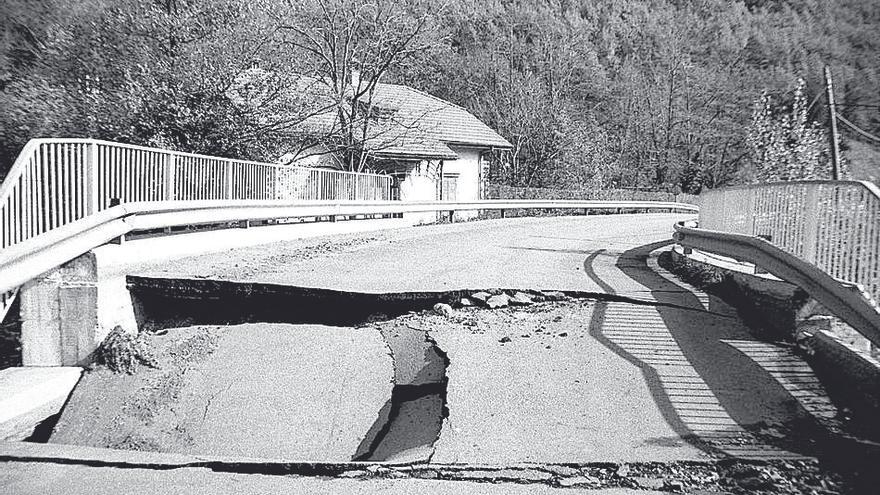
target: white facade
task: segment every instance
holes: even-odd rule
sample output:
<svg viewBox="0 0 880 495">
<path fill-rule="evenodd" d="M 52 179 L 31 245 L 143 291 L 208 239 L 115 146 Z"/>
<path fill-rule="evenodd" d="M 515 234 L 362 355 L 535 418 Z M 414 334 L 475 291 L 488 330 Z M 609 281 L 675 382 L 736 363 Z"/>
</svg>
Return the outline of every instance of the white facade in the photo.
<svg viewBox="0 0 880 495">
<path fill-rule="evenodd" d="M 404 177 L 400 182 L 400 199 L 410 201 L 431 201 L 440 199 L 454 201 L 472 201 L 481 199 L 482 155 L 485 149 L 449 146 L 459 157 L 454 160 L 432 161 L 408 162 Z M 436 222 L 438 213 L 418 213 L 416 214 L 406 214 L 405 218 L 409 219 L 415 224 Z M 459 211 L 454 214 L 457 221 L 474 218 L 478 215 L 478 211 Z"/>
</svg>

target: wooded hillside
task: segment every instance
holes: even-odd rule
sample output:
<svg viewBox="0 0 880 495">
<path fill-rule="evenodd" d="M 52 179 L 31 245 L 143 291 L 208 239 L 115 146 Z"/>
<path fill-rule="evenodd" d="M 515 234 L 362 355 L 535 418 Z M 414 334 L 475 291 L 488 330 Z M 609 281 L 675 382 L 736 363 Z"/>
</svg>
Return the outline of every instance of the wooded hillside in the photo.
<svg viewBox="0 0 880 495">
<path fill-rule="evenodd" d="M 756 104 L 765 92 L 771 113 L 789 112 L 801 77 L 808 122 L 827 123 L 822 66 L 831 66 L 840 114 L 869 135 L 880 135 L 880 0 L 502 0 L 487 1 L 451 0 L 443 5 L 421 0 L 306 0 L 203 0 L 83 0 L 74 2 L 10 0 L 0 10 L 0 177 L 28 138 L 58 136 L 86 136 L 228 156 L 272 160 L 289 150 L 289 131 L 310 109 L 309 102 L 295 92 L 294 74 L 339 78 L 352 68 L 383 81 L 404 83 L 461 105 L 498 130 L 516 148 L 493 168 L 493 180 L 514 186 L 547 187 L 617 187 L 690 192 L 754 178 L 757 155 L 747 140 Z M 843 126 L 843 153 L 858 176 L 876 175 L 879 144 Z M 347 40 L 353 40 L 350 53 L 335 52 Z"/>
</svg>

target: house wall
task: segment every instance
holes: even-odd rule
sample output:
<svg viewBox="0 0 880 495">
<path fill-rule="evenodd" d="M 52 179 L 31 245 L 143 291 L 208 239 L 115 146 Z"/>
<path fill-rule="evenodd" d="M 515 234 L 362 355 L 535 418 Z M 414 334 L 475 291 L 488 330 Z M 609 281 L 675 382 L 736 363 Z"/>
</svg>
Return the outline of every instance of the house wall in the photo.
<svg viewBox="0 0 880 495">
<path fill-rule="evenodd" d="M 481 148 L 450 147 L 460 157 L 455 160 L 447 160 L 443 162 L 442 171 L 444 176 L 457 175 L 456 201 L 470 201 L 480 199 L 481 184 L 480 184 Z M 404 178 L 400 184 L 400 196 L 402 200 L 417 201 L 428 201 L 440 199 L 440 191 L 439 182 L 441 178 L 440 169 L 437 162 L 407 162 Z M 405 218 L 409 219 L 415 224 L 436 222 L 438 213 L 405 214 Z M 473 218 L 478 215 L 478 211 L 457 211 L 455 220 L 463 220 Z"/>
<path fill-rule="evenodd" d="M 459 156 L 458 160 L 444 161 L 443 171 L 443 175 L 458 174 L 456 196 L 456 200 L 461 201 L 471 201 L 480 199 L 480 156 L 483 149 L 449 146 Z M 468 219 L 476 217 L 479 213 L 476 211 L 463 211 L 461 212 L 456 212 L 456 219 Z"/>
<path fill-rule="evenodd" d="M 311 167 L 322 168 L 339 169 L 343 166 L 340 161 L 333 153 L 329 153 L 327 147 L 322 144 L 318 144 L 304 150 L 299 153 L 299 158 L 295 159 L 293 153 L 288 153 L 279 157 L 278 162 L 280 163 L 304 167 Z"/>
<path fill-rule="evenodd" d="M 405 174 L 403 179 L 400 183 L 400 199 L 406 201 L 430 201 L 438 199 L 438 191 L 437 182 L 439 175 L 438 162 L 418 161 L 406 162 Z M 404 214 L 404 218 L 415 225 L 435 222 L 437 218 L 436 212 L 427 212 L 423 213 L 410 213 Z"/>
</svg>

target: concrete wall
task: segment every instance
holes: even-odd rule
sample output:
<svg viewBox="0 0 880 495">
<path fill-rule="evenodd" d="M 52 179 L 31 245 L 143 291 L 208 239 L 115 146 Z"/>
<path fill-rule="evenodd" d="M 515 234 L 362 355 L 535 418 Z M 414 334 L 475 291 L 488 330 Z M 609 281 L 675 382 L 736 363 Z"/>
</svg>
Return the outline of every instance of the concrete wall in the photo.
<svg viewBox="0 0 880 495">
<path fill-rule="evenodd" d="M 130 332 L 137 332 L 135 316 L 124 276 L 100 277 L 96 256 L 92 253 L 87 253 L 25 284 L 20 291 L 22 327 L 22 361 L 25 366 L 73 366 L 85 364 L 91 360 L 94 351 L 113 328 L 118 325 Z"/>
</svg>

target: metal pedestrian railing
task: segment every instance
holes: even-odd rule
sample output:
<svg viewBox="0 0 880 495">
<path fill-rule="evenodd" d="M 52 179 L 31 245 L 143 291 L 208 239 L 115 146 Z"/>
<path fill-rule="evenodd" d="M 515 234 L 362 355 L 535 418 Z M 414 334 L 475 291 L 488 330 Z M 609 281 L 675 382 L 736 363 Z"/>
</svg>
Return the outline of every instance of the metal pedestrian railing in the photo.
<svg viewBox="0 0 880 495">
<path fill-rule="evenodd" d="M 699 198 L 701 229 L 747 235 L 762 238 L 785 251 L 817 267 L 836 279 L 861 285 L 875 301 L 880 301 L 880 190 L 871 183 L 856 181 L 797 181 L 743 186 L 706 191 Z"/>
<path fill-rule="evenodd" d="M 281 165 L 223 158 L 88 139 L 34 139 L 26 145 L 0 187 L 0 250 L 104 210 L 117 204 L 151 202 L 212 200 L 283 200 L 291 202 L 310 200 L 391 200 L 391 176 Z"/>
</svg>

